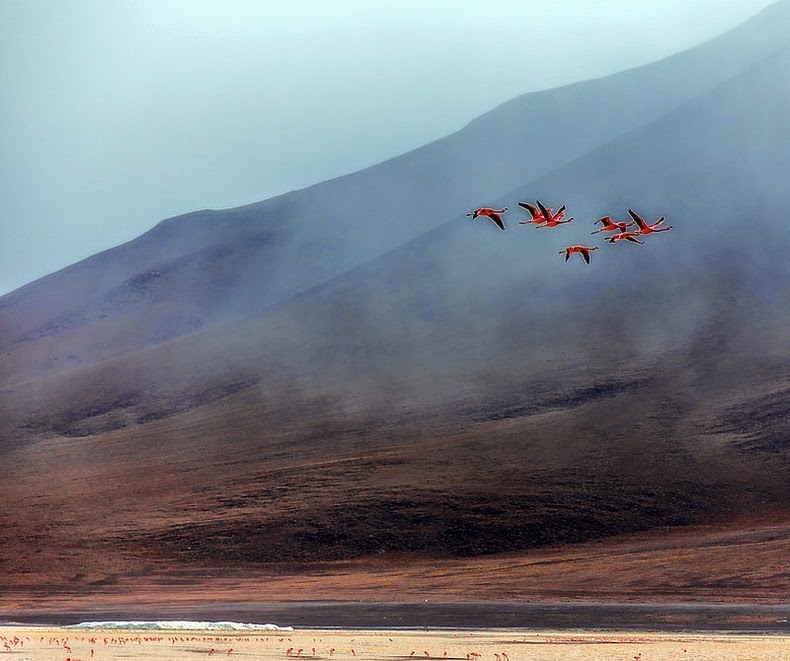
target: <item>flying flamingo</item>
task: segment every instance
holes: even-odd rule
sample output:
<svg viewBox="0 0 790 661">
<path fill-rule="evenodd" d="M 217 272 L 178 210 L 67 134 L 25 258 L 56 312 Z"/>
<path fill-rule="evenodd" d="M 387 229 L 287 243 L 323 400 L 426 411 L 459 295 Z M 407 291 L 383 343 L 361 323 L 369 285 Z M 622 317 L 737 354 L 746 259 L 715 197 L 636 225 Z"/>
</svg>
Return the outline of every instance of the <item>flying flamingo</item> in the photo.
<svg viewBox="0 0 790 661">
<path fill-rule="evenodd" d="M 535 224 L 540 225 L 546 222 L 546 219 L 541 211 L 536 206 L 522 202 L 518 202 L 519 205 L 530 213 L 531 219 L 527 221 L 520 221 L 520 224 Z M 565 206 L 563 205 L 556 216 L 558 221 L 565 213 Z M 553 210 L 550 206 L 547 210 L 550 215 L 553 214 Z"/>
<path fill-rule="evenodd" d="M 639 227 L 639 230 L 635 232 L 636 234 L 645 235 L 655 232 L 667 231 L 673 228 L 671 225 L 659 229 L 658 226 L 664 222 L 664 216 L 660 217 L 655 223 L 648 225 L 644 219 L 638 214 L 629 208 L 627 213 L 632 217 Z"/>
<path fill-rule="evenodd" d="M 480 208 L 476 209 L 471 213 L 465 215 L 470 216 L 475 220 L 480 216 L 488 216 L 501 230 L 505 230 L 505 226 L 501 216 L 508 210 L 507 206 L 499 210 L 490 208 Z"/>
<path fill-rule="evenodd" d="M 538 206 L 545 220 L 544 224 L 538 226 L 538 228 L 555 227 L 560 224 L 570 223 L 573 219 L 572 217 L 566 220 L 560 220 L 564 214 L 565 210 L 565 205 L 563 205 L 557 213 L 553 215 L 551 211 L 544 206 L 540 201 L 537 201 Z"/>
<path fill-rule="evenodd" d="M 629 232 L 621 229 L 621 232 L 612 236 L 606 239 L 611 243 L 615 243 L 622 240 L 625 240 L 636 243 L 641 244 L 645 243 L 637 238 L 638 232 Z"/>
<path fill-rule="evenodd" d="M 579 245 L 576 245 L 568 247 L 564 250 L 559 251 L 559 254 L 565 253 L 565 261 L 567 262 L 571 255 L 575 253 L 580 253 L 584 260 L 588 265 L 590 262 L 590 252 L 594 250 L 598 249 L 598 247 L 587 247 Z"/>
<path fill-rule="evenodd" d="M 628 227 L 634 224 L 633 222 L 628 223 L 624 222 L 616 222 L 612 221 L 610 216 L 606 215 L 598 220 L 593 224 L 602 223 L 602 227 L 591 233 L 592 234 L 605 231 L 618 231 L 616 230 L 624 231 Z"/>
</svg>

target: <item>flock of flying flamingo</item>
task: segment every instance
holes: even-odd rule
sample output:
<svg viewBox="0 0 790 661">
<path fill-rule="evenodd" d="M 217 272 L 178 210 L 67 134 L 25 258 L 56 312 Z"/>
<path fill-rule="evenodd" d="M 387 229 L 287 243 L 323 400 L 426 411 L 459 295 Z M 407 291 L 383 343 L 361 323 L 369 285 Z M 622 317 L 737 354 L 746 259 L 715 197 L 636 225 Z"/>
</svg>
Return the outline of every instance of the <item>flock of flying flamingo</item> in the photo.
<svg viewBox="0 0 790 661">
<path fill-rule="evenodd" d="M 630 207 L 627 211 L 631 218 L 631 222 L 622 221 L 618 222 L 612 220 L 611 216 L 607 215 L 594 222 L 594 226 L 600 223 L 601 227 L 590 233 L 595 234 L 602 232 L 617 232 L 605 239 L 611 243 L 616 243 L 623 240 L 640 244 L 645 242 L 637 238 L 653 233 L 667 231 L 672 229 L 672 225 L 660 227 L 664 222 L 664 216 L 660 217 L 656 222 L 650 224 Z M 574 217 L 563 219 L 566 209 L 564 203 L 555 215 L 552 208 L 546 207 L 537 199 L 535 205 L 524 202 L 518 202 L 519 206 L 529 212 L 531 219 L 518 222 L 522 225 L 534 224 L 538 228 L 551 228 L 572 222 Z M 485 207 L 481 207 L 468 214 L 473 220 L 483 216 L 487 217 L 502 230 L 506 230 L 502 216 L 509 208 L 496 209 Z M 589 264 L 591 251 L 598 250 L 598 246 L 572 245 L 558 252 L 565 255 L 565 262 L 575 253 L 580 254 L 586 263 Z M 638 229 L 631 231 L 627 229 L 636 223 Z"/>
</svg>

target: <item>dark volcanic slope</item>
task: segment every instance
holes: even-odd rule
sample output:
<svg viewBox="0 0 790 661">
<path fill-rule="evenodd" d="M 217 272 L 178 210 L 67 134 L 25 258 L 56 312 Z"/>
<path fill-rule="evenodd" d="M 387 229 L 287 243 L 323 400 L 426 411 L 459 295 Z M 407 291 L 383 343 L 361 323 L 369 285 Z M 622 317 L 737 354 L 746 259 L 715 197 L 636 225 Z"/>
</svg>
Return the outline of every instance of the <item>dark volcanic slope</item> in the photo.
<svg viewBox="0 0 790 661">
<path fill-rule="evenodd" d="M 553 204 L 565 199 L 578 220 L 552 230 L 511 225 L 506 232 L 463 216 L 257 317 L 196 333 L 96 364 L 1 390 L 4 480 L 0 498 L 25 504 L 0 511 L 4 568 L 17 585 L 37 571 L 72 588 L 171 571 L 222 571 L 283 561 L 341 560 L 384 554 L 468 557 L 526 550 L 656 528 L 788 512 L 788 265 L 783 213 L 790 205 L 787 119 L 790 115 L 790 53 L 785 49 L 682 107 L 587 154 L 501 199 L 541 196 Z M 745 564 L 737 548 L 710 568 L 696 566 L 682 575 L 666 572 L 656 590 L 689 595 L 704 587 L 706 598 L 748 593 L 751 585 L 787 585 L 787 573 L 776 563 L 734 580 Z M 595 217 L 633 204 L 651 218 L 663 212 L 676 229 L 647 239 L 645 246 L 606 243 L 588 235 Z M 577 258 L 565 264 L 557 250 L 582 240 L 599 244 L 589 268 Z"/>
<path fill-rule="evenodd" d="M 223 211 L 202 211 L 165 221 L 137 240 L 98 255 L 27 286 L 0 299 L 0 382 L 6 383 L 87 364 L 166 340 L 283 300 L 363 262 L 471 208 L 483 204 L 575 158 L 629 130 L 647 124 L 686 101 L 705 92 L 786 44 L 790 33 L 790 2 L 779 2 L 728 35 L 657 63 L 601 79 L 519 97 L 480 117 L 456 134 L 366 170 L 254 205 Z"/>
</svg>

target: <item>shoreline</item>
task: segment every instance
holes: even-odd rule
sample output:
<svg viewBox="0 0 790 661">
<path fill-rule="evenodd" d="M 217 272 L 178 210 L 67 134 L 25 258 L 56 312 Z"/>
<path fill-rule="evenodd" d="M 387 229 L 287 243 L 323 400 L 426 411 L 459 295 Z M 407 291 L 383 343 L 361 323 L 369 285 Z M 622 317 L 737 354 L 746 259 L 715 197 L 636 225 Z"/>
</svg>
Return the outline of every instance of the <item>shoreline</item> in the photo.
<svg viewBox="0 0 790 661">
<path fill-rule="evenodd" d="M 742 661 L 746 659 L 790 659 L 790 635 L 683 633 L 640 631 L 621 632 L 530 630 L 421 631 L 346 629 L 301 629 L 274 631 L 248 630 L 79 629 L 41 626 L 0 627 L 0 651 L 14 652 L 14 658 L 59 661 L 67 658 L 73 661 L 110 661 L 130 658 L 163 660 L 242 657 L 269 660 L 288 658 L 377 660 L 412 659 L 451 659 L 465 661 L 516 661 L 527 658 L 557 661 L 572 658 L 606 661 L 625 661 L 648 658 L 660 661 L 681 658 L 689 660 L 714 658 L 718 661 Z"/>
</svg>

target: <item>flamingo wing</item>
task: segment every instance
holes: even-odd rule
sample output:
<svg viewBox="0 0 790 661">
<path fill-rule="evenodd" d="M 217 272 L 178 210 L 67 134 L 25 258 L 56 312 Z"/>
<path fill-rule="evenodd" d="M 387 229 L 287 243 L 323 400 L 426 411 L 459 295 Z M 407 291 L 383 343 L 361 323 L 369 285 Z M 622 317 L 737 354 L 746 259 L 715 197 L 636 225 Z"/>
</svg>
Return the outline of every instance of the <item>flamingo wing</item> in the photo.
<svg viewBox="0 0 790 661">
<path fill-rule="evenodd" d="M 647 225 L 646 221 L 638 214 L 630 208 L 627 210 L 629 214 L 641 229 L 646 229 Z"/>
<path fill-rule="evenodd" d="M 487 215 L 501 230 L 505 230 L 505 226 L 503 221 L 499 213 L 491 213 Z"/>
<path fill-rule="evenodd" d="M 590 234 L 595 234 L 606 230 L 608 225 L 612 223 L 609 216 L 605 216 L 593 222 L 593 226 L 599 223 L 602 223 L 602 227 L 595 230 Z"/>
<path fill-rule="evenodd" d="M 581 250 L 580 253 L 587 264 L 590 264 L 590 252 L 587 250 Z"/>
<path fill-rule="evenodd" d="M 526 203 L 522 202 L 518 202 L 518 205 L 525 209 L 529 212 L 533 219 L 538 218 L 541 214 L 537 208 L 533 205 Z"/>
<path fill-rule="evenodd" d="M 553 220 L 553 219 L 551 214 L 545 206 L 538 200 L 537 199 L 537 204 L 541 212 L 541 213 L 548 223 L 549 222 Z"/>
</svg>

